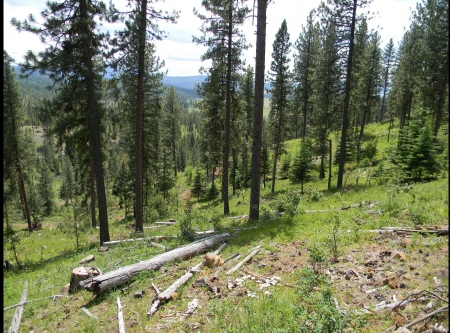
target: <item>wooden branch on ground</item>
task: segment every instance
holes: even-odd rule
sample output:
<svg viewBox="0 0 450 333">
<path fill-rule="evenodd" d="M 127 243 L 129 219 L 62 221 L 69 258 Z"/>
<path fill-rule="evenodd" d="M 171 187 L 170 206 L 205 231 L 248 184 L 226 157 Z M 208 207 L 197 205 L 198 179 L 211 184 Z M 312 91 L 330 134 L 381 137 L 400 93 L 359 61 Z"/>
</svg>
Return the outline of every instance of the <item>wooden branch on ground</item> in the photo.
<svg viewBox="0 0 450 333">
<path fill-rule="evenodd" d="M 19 306 L 18 306 L 16 310 L 12 320 L 11 325 L 9 328 L 8 333 L 15 333 L 19 332 L 20 325 L 21 323 L 21 319 L 23 312 L 23 305 Z M 20 302 L 20 303 L 24 303 L 26 301 L 27 295 L 28 285 L 28 281 L 25 282 Z"/>
<path fill-rule="evenodd" d="M 162 240 L 170 238 L 178 238 L 178 236 L 151 236 L 153 237 L 143 238 L 128 239 L 122 240 L 117 240 L 106 242 L 103 243 L 103 245 L 107 246 L 120 243 L 126 242 L 130 242 L 146 240 Z"/>
<path fill-rule="evenodd" d="M 157 225 L 155 226 L 144 226 L 143 229 L 154 229 L 162 227 L 164 227 L 167 225 Z"/>
<path fill-rule="evenodd" d="M 432 317 L 437 314 L 441 313 L 442 312 L 448 311 L 449 308 L 448 305 L 440 308 L 424 316 L 414 320 L 408 324 L 402 327 L 409 328 L 415 325 L 420 322 Z"/>
<path fill-rule="evenodd" d="M 118 319 L 119 333 L 125 333 L 125 327 L 123 317 L 123 310 L 122 312 L 123 306 L 121 305 L 120 298 L 118 295 L 117 299 L 118 315 Z"/>
<path fill-rule="evenodd" d="M 96 320 L 98 320 L 98 317 L 93 314 L 87 309 L 84 307 L 82 307 L 81 310 L 90 317 Z"/>
<path fill-rule="evenodd" d="M 141 271 L 152 270 L 156 270 L 165 264 L 179 258 L 188 258 L 197 253 L 205 251 L 217 244 L 222 242 L 231 235 L 227 233 L 213 236 L 197 241 L 188 244 L 156 256 L 148 260 L 114 270 L 102 275 L 96 276 L 80 282 L 80 286 L 91 292 L 98 294 L 104 291 L 123 284 L 128 281 Z"/>
<path fill-rule="evenodd" d="M 357 208 L 368 203 L 369 202 L 363 201 L 360 203 L 354 204 L 340 208 L 340 210 L 347 210 L 351 208 Z M 305 210 L 305 213 L 309 213 L 324 212 L 329 212 L 333 210 Z M 373 208 L 376 204 L 379 204 L 379 201 L 374 201 L 368 205 L 369 208 Z M 369 212 L 374 212 L 378 213 L 378 211 L 371 211 Z"/>
<path fill-rule="evenodd" d="M 161 226 L 161 225 L 165 225 L 167 226 L 176 224 L 176 222 L 154 222 L 155 224 Z"/>
<path fill-rule="evenodd" d="M 14 305 L 9 306 L 3 309 L 3 311 L 4 311 L 24 305 L 30 303 L 46 299 L 51 298 L 53 298 L 53 300 L 56 298 L 64 297 L 71 298 L 70 296 L 64 295 L 53 295 L 49 296 L 42 298 L 19 303 Z"/>
<path fill-rule="evenodd" d="M 227 275 L 229 275 L 236 271 L 252 258 L 253 256 L 257 254 L 261 247 L 262 246 L 258 246 L 245 258 L 235 266 L 225 273 Z"/>
<path fill-rule="evenodd" d="M 160 293 L 159 289 L 158 289 L 154 283 L 152 281 L 152 286 L 154 289 L 157 295 L 161 294 Z"/>
<path fill-rule="evenodd" d="M 431 234 L 435 234 L 439 236 L 449 235 L 449 229 L 426 230 L 415 229 L 399 228 L 395 228 L 397 229 L 390 229 L 370 230 L 360 230 L 360 232 L 384 233 L 394 233 L 392 232 L 401 233 L 412 233 Z M 395 227 L 390 227 L 393 228 Z"/>
<path fill-rule="evenodd" d="M 186 273 L 160 294 L 156 296 L 152 302 L 151 308 L 147 314 L 147 318 L 151 316 L 157 311 L 160 304 L 164 301 L 171 299 L 172 295 L 177 289 L 183 285 L 194 275 L 193 271 L 199 270 L 203 266 L 203 262 L 201 262 L 195 266 Z M 224 242 L 213 254 L 217 254 L 227 245 Z"/>
<path fill-rule="evenodd" d="M 166 247 L 164 245 L 151 241 L 150 240 L 149 244 L 155 247 L 161 248 L 164 251 L 166 251 Z"/>
</svg>

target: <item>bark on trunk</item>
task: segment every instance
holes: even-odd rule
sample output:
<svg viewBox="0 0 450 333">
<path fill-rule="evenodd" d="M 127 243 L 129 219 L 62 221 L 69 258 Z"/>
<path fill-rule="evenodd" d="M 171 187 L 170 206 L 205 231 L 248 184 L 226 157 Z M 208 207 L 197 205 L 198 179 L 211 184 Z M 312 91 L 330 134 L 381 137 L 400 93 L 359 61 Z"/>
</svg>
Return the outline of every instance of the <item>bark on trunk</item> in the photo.
<svg viewBox="0 0 450 333">
<path fill-rule="evenodd" d="M 95 177 L 93 161 L 91 158 L 90 169 L 90 187 L 91 207 L 91 216 L 92 228 L 96 228 L 96 201 L 95 182 Z"/>
<path fill-rule="evenodd" d="M 127 282 L 135 275 L 141 271 L 150 270 L 156 270 L 168 262 L 172 261 L 179 258 L 187 258 L 199 252 L 205 251 L 218 243 L 222 242 L 231 235 L 227 233 L 210 237 L 186 245 L 159 255 L 151 259 L 118 269 L 80 282 L 80 286 L 94 293 L 99 294 L 107 290 Z"/>
<path fill-rule="evenodd" d="M 266 46 L 266 18 L 267 0 L 258 0 L 257 36 L 256 47 L 255 80 L 254 116 L 253 129 L 252 165 L 251 170 L 252 177 L 251 180 L 250 206 L 249 219 L 252 220 L 259 220 L 260 189 L 260 179 L 261 167 L 260 163 L 261 157 L 263 115 L 264 93 L 265 52 Z"/>
</svg>

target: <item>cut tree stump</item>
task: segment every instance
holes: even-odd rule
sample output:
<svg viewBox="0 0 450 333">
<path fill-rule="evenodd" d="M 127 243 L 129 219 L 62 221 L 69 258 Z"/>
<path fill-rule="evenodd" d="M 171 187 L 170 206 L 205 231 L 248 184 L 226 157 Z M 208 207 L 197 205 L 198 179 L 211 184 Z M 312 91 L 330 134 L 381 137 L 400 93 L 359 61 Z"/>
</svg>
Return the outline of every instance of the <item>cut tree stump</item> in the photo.
<svg viewBox="0 0 450 333">
<path fill-rule="evenodd" d="M 203 267 L 203 262 L 201 262 L 195 266 L 177 280 L 165 290 L 161 293 L 156 296 L 152 302 L 151 309 L 147 314 L 147 318 L 151 316 L 157 311 L 160 304 L 165 301 L 171 299 L 173 294 L 177 291 L 177 289 L 187 283 L 187 282 L 194 274 L 193 272 L 197 271 Z M 217 255 L 226 245 L 226 243 L 220 246 L 213 254 Z"/>
<path fill-rule="evenodd" d="M 152 270 L 156 270 L 165 264 L 179 258 L 188 258 L 197 253 L 205 251 L 217 244 L 223 242 L 231 235 L 228 233 L 212 236 L 186 245 L 158 255 L 148 260 L 114 270 L 107 273 L 84 280 L 79 283 L 79 285 L 89 291 L 99 294 L 104 291 L 123 284 L 128 281 L 141 271 Z"/>
<path fill-rule="evenodd" d="M 96 268 L 92 267 L 77 267 L 72 271 L 69 288 L 69 294 L 72 294 L 80 290 L 81 288 L 79 285 L 80 282 L 85 280 L 89 278 L 90 277 L 100 275 L 100 273 Z"/>
<path fill-rule="evenodd" d="M 28 282 L 26 281 L 24 285 L 24 286 L 20 302 L 22 305 L 17 307 L 12 320 L 11 325 L 9 328 L 8 333 L 15 333 L 19 332 L 20 325 L 21 323 L 21 319 L 23 312 L 23 303 L 25 303 L 27 296 Z"/>
</svg>

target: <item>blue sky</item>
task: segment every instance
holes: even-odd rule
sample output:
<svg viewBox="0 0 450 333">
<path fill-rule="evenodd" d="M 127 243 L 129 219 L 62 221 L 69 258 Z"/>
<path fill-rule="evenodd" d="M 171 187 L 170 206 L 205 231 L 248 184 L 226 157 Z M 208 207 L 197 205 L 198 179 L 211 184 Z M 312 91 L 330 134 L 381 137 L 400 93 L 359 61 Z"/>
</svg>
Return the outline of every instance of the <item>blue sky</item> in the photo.
<svg viewBox="0 0 450 333">
<path fill-rule="evenodd" d="M 165 2 L 156 2 L 155 8 L 169 11 L 176 10 L 181 10 L 180 17 L 177 24 L 160 23 L 160 26 L 169 34 L 166 39 L 156 42 L 156 53 L 165 63 L 164 69 L 168 71 L 168 76 L 182 76 L 199 75 L 198 69 L 202 66 L 208 67 L 208 63 L 202 63 L 200 57 L 205 51 L 204 47 L 192 43 L 192 35 L 200 37 L 199 28 L 202 22 L 193 15 L 192 8 L 202 9 L 200 0 L 165 0 Z M 26 32 L 18 33 L 10 23 L 12 17 L 22 20 L 27 18 L 29 14 L 33 14 L 38 22 L 42 22 L 40 13 L 45 7 L 45 0 L 4 0 L 4 50 L 18 62 L 23 61 L 24 54 L 30 49 L 36 52 L 43 50 L 45 47 L 36 35 Z M 290 40 L 293 44 L 298 37 L 309 13 L 313 9 L 318 7 L 320 0 L 272 0 L 268 7 L 267 15 L 266 68 L 266 73 L 270 65 L 273 40 L 283 20 L 286 19 Z M 367 9 L 375 13 L 375 17 L 369 22 L 369 28 L 377 30 L 382 37 L 382 48 L 392 37 L 396 46 L 403 36 L 404 32 L 409 26 L 409 19 L 411 15 L 411 9 L 415 9 L 417 0 L 373 0 L 371 5 Z M 254 67 L 256 19 L 252 27 L 252 20 L 248 19 L 243 29 L 248 43 L 254 45 L 243 53 L 247 63 Z M 116 6 L 124 6 L 126 0 L 115 0 Z M 248 1 L 248 6 L 252 5 L 254 1 Z"/>
</svg>

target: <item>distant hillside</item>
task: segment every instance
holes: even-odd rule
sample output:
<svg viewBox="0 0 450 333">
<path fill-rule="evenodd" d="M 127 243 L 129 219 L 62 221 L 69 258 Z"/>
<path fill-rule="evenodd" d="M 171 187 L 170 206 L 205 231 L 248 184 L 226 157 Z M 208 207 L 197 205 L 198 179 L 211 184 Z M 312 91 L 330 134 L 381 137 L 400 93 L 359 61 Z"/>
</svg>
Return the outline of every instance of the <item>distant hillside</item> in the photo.
<svg viewBox="0 0 450 333">
<path fill-rule="evenodd" d="M 197 76 L 164 76 L 163 80 L 163 84 L 175 86 L 179 87 L 193 90 L 194 89 L 196 84 L 199 84 L 203 82 L 206 78 L 206 76 L 202 76 Z"/>
</svg>

